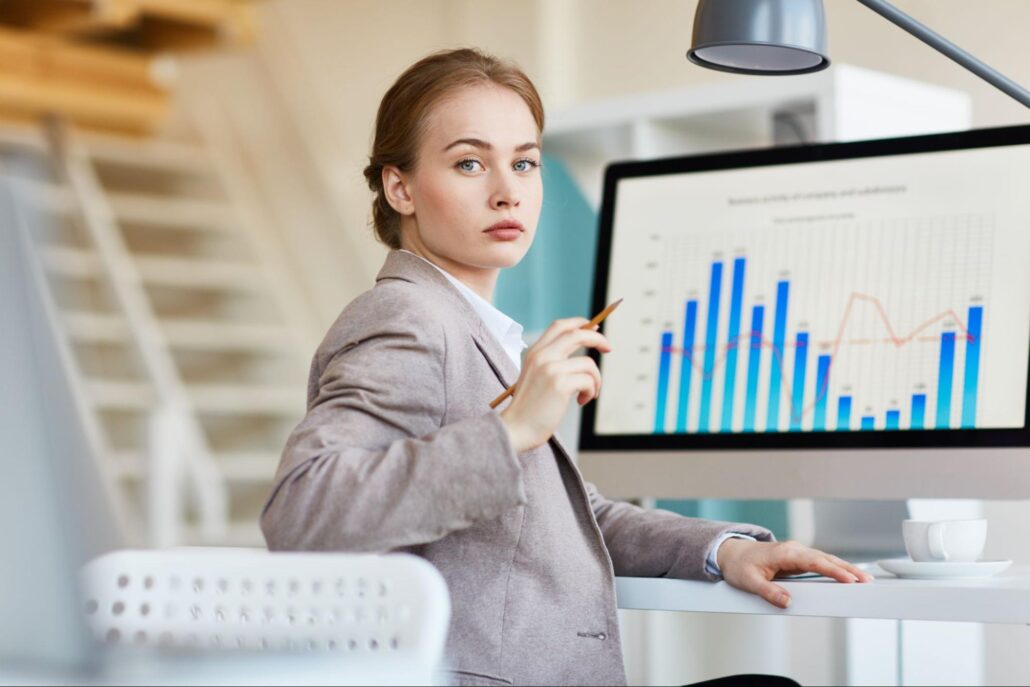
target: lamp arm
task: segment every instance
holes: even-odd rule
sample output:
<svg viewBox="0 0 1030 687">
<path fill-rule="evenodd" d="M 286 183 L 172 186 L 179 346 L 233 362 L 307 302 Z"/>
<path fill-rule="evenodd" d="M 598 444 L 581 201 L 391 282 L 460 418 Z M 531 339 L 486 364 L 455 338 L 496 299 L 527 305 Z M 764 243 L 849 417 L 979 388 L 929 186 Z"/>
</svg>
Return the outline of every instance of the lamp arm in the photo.
<svg viewBox="0 0 1030 687">
<path fill-rule="evenodd" d="M 986 64 L 921 23 L 884 0 L 857 0 L 859 2 L 951 59 L 1020 102 L 1030 109 L 1030 91 Z"/>
</svg>

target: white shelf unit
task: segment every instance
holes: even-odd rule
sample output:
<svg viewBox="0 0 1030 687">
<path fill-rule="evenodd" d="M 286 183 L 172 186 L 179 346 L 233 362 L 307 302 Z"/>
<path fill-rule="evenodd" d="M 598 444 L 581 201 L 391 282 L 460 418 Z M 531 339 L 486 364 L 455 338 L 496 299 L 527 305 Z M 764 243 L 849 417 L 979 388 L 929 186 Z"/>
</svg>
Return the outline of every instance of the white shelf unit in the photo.
<svg viewBox="0 0 1030 687">
<path fill-rule="evenodd" d="M 910 135 L 967 129 L 971 122 L 971 100 L 965 93 L 847 65 L 836 65 L 820 73 L 794 77 L 747 77 L 695 87 L 642 94 L 584 104 L 551 114 L 544 135 L 544 151 L 564 161 L 590 203 L 599 208 L 604 166 L 615 160 L 647 159 L 726 150 L 806 142 L 831 142 Z M 799 140 L 798 127 L 803 131 L 805 141 Z"/>
</svg>

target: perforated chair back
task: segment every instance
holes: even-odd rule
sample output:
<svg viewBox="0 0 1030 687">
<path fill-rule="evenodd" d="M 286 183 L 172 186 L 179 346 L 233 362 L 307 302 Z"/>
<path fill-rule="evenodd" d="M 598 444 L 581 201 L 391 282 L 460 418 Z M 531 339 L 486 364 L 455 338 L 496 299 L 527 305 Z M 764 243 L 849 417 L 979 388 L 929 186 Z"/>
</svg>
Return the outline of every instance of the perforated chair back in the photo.
<svg viewBox="0 0 1030 687">
<path fill-rule="evenodd" d="M 256 549 L 183 548 L 151 551 L 120 551 L 106 554 L 88 563 L 82 570 L 86 617 L 93 634 L 103 643 L 239 650 L 306 651 L 351 655 L 365 663 L 377 656 L 388 662 L 407 661 L 434 669 L 440 666 L 450 615 L 450 604 L 446 584 L 437 570 L 421 558 L 404 554 L 373 555 L 328 553 L 270 553 Z"/>
</svg>

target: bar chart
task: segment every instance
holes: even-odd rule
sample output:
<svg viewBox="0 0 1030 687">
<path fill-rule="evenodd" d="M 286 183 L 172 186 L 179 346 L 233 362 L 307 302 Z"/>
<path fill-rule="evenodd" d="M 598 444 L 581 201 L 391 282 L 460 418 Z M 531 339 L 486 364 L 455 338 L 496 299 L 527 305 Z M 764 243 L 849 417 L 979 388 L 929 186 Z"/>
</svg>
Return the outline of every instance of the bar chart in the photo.
<svg viewBox="0 0 1030 687">
<path fill-rule="evenodd" d="M 707 302 L 694 298 L 684 301 L 684 327 L 679 340 L 675 331 L 661 331 L 658 353 L 654 433 L 687 432 L 687 417 L 697 412 L 697 433 L 734 431 L 735 405 L 740 402 L 743 408 L 742 432 L 802 431 L 805 416 L 811 414 L 811 431 L 867 431 L 877 428 L 877 416 L 868 414 L 852 419 L 853 393 L 832 394 L 830 382 L 834 359 L 841 353 L 842 340 L 833 341 L 829 353 L 811 356 L 810 331 L 797 331 L 789 342 L 786 335 L 792 281 L 783 279 L 775 284 L 774 326 L 770 337 L 764 332 L 765 306 L 760 304 L 750 306 L 750 328 L 742 332 L 743 294 L 748 259 L 737 256 L 730 267 L 719 261 L 711 263 Z M 968 305 L 964 318 L 956 318 L 951 310 L 930 316 L 929 322 L 948 320 L 948 329 L 937 334 L 938 370 L 933 382 L 935 417 L 932 427 L 926 424 L 927 392 L 911 393 L 906 413 L 906 430 L 976 428 L 980 351 L 985 306 Z M 726 340 L 719 341 L 720 303 L 724 270 L 732 273 Z M 759 403 L 759 372 L 763 367 L 763 358 L 767 358 L 768 386 L 765 422 L 757 425 L 755 410 Z M 901 407 L 883 408 L 882 429 L 902 430 Z M 959 425 L 952 425 L 952 400 L 956 378 L 961 382 Z M 698 310 L 706 312 L 702 355 L 695 344 Z M 849 313 L 857 300 L 878 304 L 874 295 L 855 294 L 844 310 Z M 713 406 L 713 387 L 721 376 L 723 391 L 719 408 Z M 690 380 L 695 373 L 702 379 L 699 398 L 692 399 Z M 964 347 L 964 362 L 961 371 L 955 370 L 956 346 Z M 676 357 L 679 361 L 679 383 L 669 383 Z M 831 405 L 836 408 L 835 422 L 827 423 L 827 411 Z M 737 385 L 738 368 L 746 371 L 746 384 Z M 814 385 L 807 385 L 810 367 L 814 373 Z M 844 331 L 849 323 L 845 320 L 839 328 Z M 894 340 L 915 338 L 912 334 Z M 674 408 L 675 422 L 669 423 Z M 888 320 L 885 328 L 894 329 Z"/>
<path fill-rule="evenodd" d="M 850 218 L 771 231 L 740 228 L 727 232 L 678 234 L 653 231 L 639 286 L 638 307 L 646 314 L 632 332 L 621 330 L 615 336 L 632 342 L 637 397 L 633 411 L 639 417 L 649 409 L 647 431 L 654 434 L 888 431 L 976 429 L 992 422 L 982 414 L 984 342 L 990 342 L 993 227 L 989 214 L 924 218 L 890 218 L 864 222 Z"/>
</svg>

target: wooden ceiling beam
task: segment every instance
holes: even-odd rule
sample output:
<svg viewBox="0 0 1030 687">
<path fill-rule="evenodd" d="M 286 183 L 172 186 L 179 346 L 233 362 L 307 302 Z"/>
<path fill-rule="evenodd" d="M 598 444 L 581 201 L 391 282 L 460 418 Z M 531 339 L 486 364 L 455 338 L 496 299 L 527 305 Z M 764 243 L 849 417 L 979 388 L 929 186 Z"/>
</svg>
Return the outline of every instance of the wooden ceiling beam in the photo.
<svg viewBox="0 0 1030 687">
<path fill-rule="evenodd" d="M 211 48 L 218 46 L 248 44 L 254 40 L 257 32 L 256 19 L 251 3 L 238 0 L 0 0 L 0 23 L 64 37 L 84 37 L 108 40 L 139 49 L 153 51 Z"/>
<path fill-rule="evenodd" d="M 0 71 L 0 110 L 15 117 L 37 117 L 49 114 L 58 114 L 70 118 L 73 122 L 91 128 L 140 133 L 152 130 L 158 125 L 167 110 L 168 95 L 125 90 L 111 90 L 103 91 L 88 85 L 57 79 L 25 78 Z"/>
<path fill-rule="evenodd" d="M 113 85 L 121 85 L 145 90 L 164 91 L 170 84 L 161 81 L 161 70 L 154 67 L 157 58 L 124 50 L 91 44 L 72 43 L 49 36 L 0 27 L 0 69 L 25 76 L 36 75 L 46 77 L 55 75 L 70 80 L 79 79 Z"/>
<path fill-rule="evenodd" d="M 30 120 L 48 114 L 62 115 L 84 128 L 142 135 L 157 128 L 166 112 L 176 71 L 170 52 L 211 50 L 253 42 L 257 35 L 255 0 L 0 0 L 0 121 Z"/>
<path fill-rule="evenodd" d="M 135 0 L 3 0 L 0 4 L 0 22 L 47 33 L 81 35 L 102 34 L 125 29 L 135 24 L 139 19 L 139 8 Z"/>
</svg>

